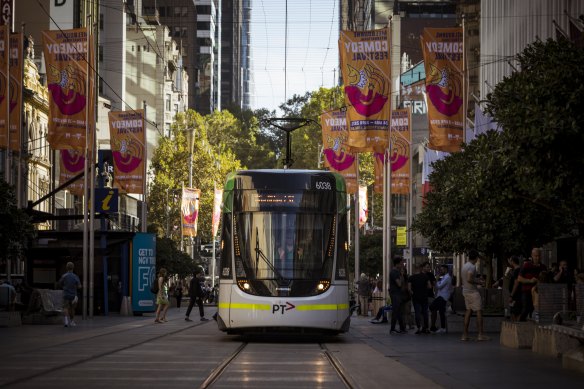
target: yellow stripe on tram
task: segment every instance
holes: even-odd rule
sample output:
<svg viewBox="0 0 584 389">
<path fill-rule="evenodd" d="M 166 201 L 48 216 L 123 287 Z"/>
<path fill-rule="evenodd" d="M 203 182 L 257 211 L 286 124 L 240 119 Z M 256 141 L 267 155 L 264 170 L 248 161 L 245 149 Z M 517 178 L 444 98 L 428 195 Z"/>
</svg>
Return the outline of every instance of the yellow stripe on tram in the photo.
<svg viewBox="0 0 584 389">
<path fill-rule="evenodd" d="M 268 304 L 254 304 L 234 303 L 219 303 L 219 308 L 234 309 L 260 310 L 270 310 L 273 308 Z"/>
<path fill-rule="evenodd" d="M 348 304 L 315 304 L 313 305 L 298 305 L 297 304 L 296 309 L 300 311 L 324 310 L 335 310 L 348 309 Z"/>
</svg>

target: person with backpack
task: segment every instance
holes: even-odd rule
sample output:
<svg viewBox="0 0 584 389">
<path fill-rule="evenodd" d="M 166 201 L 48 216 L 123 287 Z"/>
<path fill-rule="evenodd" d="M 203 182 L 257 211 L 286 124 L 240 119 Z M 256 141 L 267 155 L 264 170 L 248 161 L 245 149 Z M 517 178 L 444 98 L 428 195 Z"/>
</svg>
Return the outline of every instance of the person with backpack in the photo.
<svg viewBox="0 0 584 389">
<path fill-rule="evenodd" d="M 157 289 L 156 294 L 156 300 L 157 306 L 155 323 L 160 323 L 167 322 L 166 315 L 167 311 L 169 307 L 168 288 L 168 284 L 167 271 L 165 268 L 161 268 L 158 275 L 156 282 Z"/>
<path fill-rule="evenodd" d="M 194 274 L 194 276 L 191 280 L 189 286 L 189 292 L 190 300 L 185 317 L 185 321 L 192 321 L 189 317 L 193 307 L 196 302 L 199 308 L 200 318 L 201 322 L 210 320 L 204 317 L 203 297 L 206 295 L 203 289 L 204 278 L 203 269 L 198 269 Z"/>
</svg>

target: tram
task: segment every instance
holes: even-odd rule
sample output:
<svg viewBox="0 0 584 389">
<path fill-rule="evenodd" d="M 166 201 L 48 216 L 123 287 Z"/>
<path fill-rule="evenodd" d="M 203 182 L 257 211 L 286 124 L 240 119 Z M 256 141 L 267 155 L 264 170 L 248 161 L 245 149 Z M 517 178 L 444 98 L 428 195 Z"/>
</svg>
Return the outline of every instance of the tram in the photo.
<svg viewBox="0 0 584 389">
<path fill-rule="evenodd" d="M 347 196 L 344 178 L 338 174 L 324 171 L 285 170 L 243 170 L 232 173 L 227 177 L 223 194 L 221 243 L 222 251 L 219 267 L 219 293 L 217 321 L 219 329 L 230 334 L 258 332 L 317 332 L 337 334 L 348 331 L 350 323 L 348 282 Z"/>
</svg>

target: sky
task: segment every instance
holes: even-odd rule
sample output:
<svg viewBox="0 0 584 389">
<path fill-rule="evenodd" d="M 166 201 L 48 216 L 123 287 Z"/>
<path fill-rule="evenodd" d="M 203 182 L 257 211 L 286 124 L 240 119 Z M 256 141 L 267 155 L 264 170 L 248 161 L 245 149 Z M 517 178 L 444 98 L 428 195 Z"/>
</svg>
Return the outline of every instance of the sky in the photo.
<svg viewBox="0 0 584 389">
<path fill-rule="evenodd" d="M 253 78 L 253 88 L 252 109 L 266 108 L 276 111 L 278 106 L 295 94 L 302 95 L 308 91 L 318 90 L 321 86 L 329 88 L 335 86 L 339 76 L 338 72 L 339 0 L 288 0 L 287 11 L 287 45 L 285 44 L 286 26 L 286 0 L 252 0 L 251 29 L 251 47 Z"/>
</svg>

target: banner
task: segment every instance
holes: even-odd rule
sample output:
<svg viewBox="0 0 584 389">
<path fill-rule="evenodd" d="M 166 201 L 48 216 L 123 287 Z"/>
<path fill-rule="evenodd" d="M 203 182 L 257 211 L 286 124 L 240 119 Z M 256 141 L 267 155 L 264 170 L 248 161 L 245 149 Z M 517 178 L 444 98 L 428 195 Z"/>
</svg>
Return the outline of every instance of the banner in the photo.
<svg viewBox="0 0 584 389">
<path fill-rule="evenodd" d="M 77 175 L 84 172 L 84 165 L 85 159 L 81 151 L 71 150 L 60 150 L 60 167 L 59 184 L 61 185 L 68 181 Z M 84 196 L 84 179 L 82 177 L 67 186 L 67 190 L 72 194 L 78 196 Z"/>
<path fill-rule="evenodd" d="M 341 31 L 339 41 L 339 49 L 341 60 L 341 70 L 344 84 L 345 100 L 347 107 L 348 135 L 347 146 L 354 152 L 376 151 L 381 152 L 387 148 L 391 101 L 390 52 L 390 40 L 389 27 L 384 29 L 365 31 Z"/>
<path fill-rule="evenodd" d="M 8 26 L 2 24 L 0 27 L 0 147 L 6 149 L 8 140 L 7 125 L 7 106 L 8 102 L 7 95 L 7 81 L 8 79 L 6 73 L 6 57 L 7 51 L 6 51 L 8 35 Z"/>
<path fill-rule="evenodd" d="M 464 140 L 464 127 L 465 115 L 463 111 L 463 85 L 464 81 L 463 72 L 464 67 L 463 60 L 463 35 L 462 28 L 425 28 L 421 37 L 422 50 L 424 57 L 426 80 L 426 93 L 429 127 L 429 142 L 428 147 L 434 150 L 449 152 L 459 152 L 461 144 Z"/>
<path fill-rule="evenodd" d="M 367 220 L 368 212 L 367 186 L 359 185 L 359 228 L 362 228 L 365 224 Z"/>
<path fill-rule="evenodd" d="M 201 191 L 199 189 L 183 188 L 182 191 L 181 216 L 182 222 L 182 236 L 197 237 L 197 223 L 198 219 L 200 195 Z"/>
<path fill-rule="evenodd" d="M 397 227 L 396 232 L 396 246 L 407 246 L 407 227 Z"/>
<path fill-rule="evenodd" d="M 143 194 L 145 162 L 146 157 L 145 138 L 145 132 L 143 114 L 143 110 L 136 110 L 132 111 L 117 111 L 108 113 L 110 130 L 110 145 L 112 152 L 114 168 L 115 186 L 128 193 Z"/>
<path fill-rule="evenodd" d="M 88 63 L 93 63 L 93 44 L 91 39 L 88 46 L 86 29 L 70 29 L 72 30 L 43 31 L 43 49 L 46 67 L 46 72 L 49 95 L 49 110 L 48 141 L 53 149 L 84 149 L 86 141 L 86 110 L 89 109 L 89 133 L 92 138 L 95 119 L 94 108 L 94 95 L 95 85 L 94 72 L 90 70 L 88 91 L 86 85 L 88 74 Z"/>
<path fill-rule="evenodd" d="M 391 135 L 391 151 L 388 156 L 391 162 L 391 194 L 409 194 L 410 182 L 411 146 L 411 113 L 409 108 L 394 110 L 392 113 L 390 137 Z M 384 157 L 385 154 L 379 153 L 374 153 L 375 171 L 375 180 L 374 191 L 377 193 L 383 193 L 383 166 L 387 157 Z"/>
<path fill-rule="evenodd" d="M 11 150 L 20 152 L 22 147 L 21 131 L 22 109 L 23 104 L 22 97 L 23 67 L 23 34 L 10 34 L 10 52 L 9 56 L 10 64 L 10 95 L 9 99 L 10 109 L 10 130 L 9 141 Z"/>
<path fill-rule="evenodd" d="M 472 129 L 468 127 L 466 132 L 465 143 L 469 143 L 475 139 L 480 135 L 485 133 L 490 130 L 502 131 L 497 122 L 493 121 L 491 117 L 485 114 L 482 110 L 479 104 L 475 104 L 474 128 Z"/>
<path fill-rule="evenodd" d="M 429 176 L 433 171 L 433 163 L 444 158 L 450 154 L 444 152 L 426 149 L 424 155 L 422 171 L 422 196 L 425 197 L 427 193 L 431 191 Z"/>
<path fill-rule="evenodd" d="M 324 161 L 326 166 L 332 171 L 337 172 L 345 178 L 347 193 L 354 194 L 357 192 L 357 171 L 356 156 L 348 151 L 345 144 L 348 138 L 346 113 L 339 111 L 324 112 L 321 116 L 321 121 Z"/>
<path fill-rule="evenodd" d="M 223 194 L 223 189 L 217 189 L 215 186 L 214 193 L 213 213 L 212 218 L 212 237 L 216 236 L 220 222 L 221 210 L 221 206 Z"/>
</svg>

